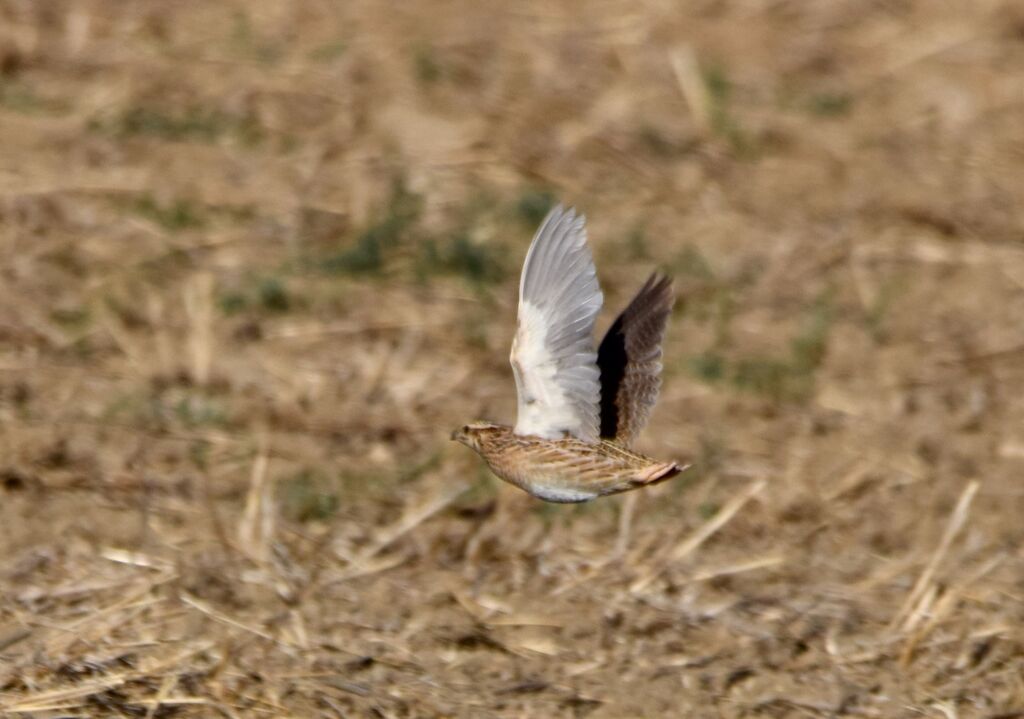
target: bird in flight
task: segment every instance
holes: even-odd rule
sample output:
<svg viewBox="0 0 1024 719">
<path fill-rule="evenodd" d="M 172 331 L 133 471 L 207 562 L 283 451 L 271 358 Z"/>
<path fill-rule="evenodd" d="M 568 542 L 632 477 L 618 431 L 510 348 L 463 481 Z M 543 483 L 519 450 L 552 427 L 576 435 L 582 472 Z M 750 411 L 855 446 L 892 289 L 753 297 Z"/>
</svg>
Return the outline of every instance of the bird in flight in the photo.
<svg viewBox="0 0 1024 719">
<path fill-rule="evenodd" d="M 604 300 L 586 238 L 585 217 L 558 205 L 548 214 L 535 235 L 526 256 L 520 282 L 517 328 L 510 356 L 518 394 L 517 420 L 514 427 L 485 422 L 468 423 L 451 436 L 477 452 L 500 478 L 548 502 L 576 503 L 669 480 L 686 468 L 672 461 L 660 462 L 630 449 L 647 420 L 658 396 L 661 382 L 661 345 L 674 297 L 669 278 L 653 274 L 609 329 L 595 353 L 593 341 L 594 324 Z"/>
</svg>

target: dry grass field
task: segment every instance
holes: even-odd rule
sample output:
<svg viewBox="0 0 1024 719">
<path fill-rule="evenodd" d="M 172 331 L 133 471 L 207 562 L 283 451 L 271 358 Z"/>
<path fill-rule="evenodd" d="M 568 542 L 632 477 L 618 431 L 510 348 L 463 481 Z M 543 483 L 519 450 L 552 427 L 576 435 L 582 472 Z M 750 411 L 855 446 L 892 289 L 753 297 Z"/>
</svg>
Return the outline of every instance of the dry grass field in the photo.
<svg viewBox="0 0 1024 719">
<path fill-rule="evenodd" d="M 1016 2 L 705 0 L 689 2 L 436 2 L 0 0 L 0 717 L 989 717 L 1024 717 L 1024 9 Z M 536 224 L 555 200 L 585 211 L 606 301 L 602 330 L 654 267 L 674 276 L 679 298 L 668 332 L 663 396 L 639 448 L 694 464 L 684 476 L 649 491 L 576 506 L 546 505 L 498 481 L 449 431 L 476 417 L 511 422 L 516 407 L 509 357 L 519 266 Z"/>
</svg>

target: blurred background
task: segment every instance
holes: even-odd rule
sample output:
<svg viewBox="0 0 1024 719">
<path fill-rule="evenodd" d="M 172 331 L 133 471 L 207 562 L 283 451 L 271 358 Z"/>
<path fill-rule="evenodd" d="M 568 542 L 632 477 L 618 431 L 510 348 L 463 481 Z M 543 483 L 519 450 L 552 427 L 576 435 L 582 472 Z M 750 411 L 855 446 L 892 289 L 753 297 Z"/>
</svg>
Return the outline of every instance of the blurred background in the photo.
<svg viewBox="0 0 1024 719">
<path fill-rule="evenodd" d="M 0 713 L 16 716 L 371 716 L 1012 717 L 1024 712 L 1024 522 L 1024 208 L 1024 7 L 1015 2 L 700 0 L 692 2 L 137 2 L 0 0 Z M 508 362 L 520 265 L 535 227 L 555 201 L 585 212 L 606 302 L 600 333 L 654 268 L 674 276 L 679 299 L 667 334 L 663 394 L 639 449 L 694 464 L 685 475 L 645 493 L 577 506 L 545 505 L 500 482 L 448 432 L 475 417 L 512 423 L 516 396 Z"/>
</svg>

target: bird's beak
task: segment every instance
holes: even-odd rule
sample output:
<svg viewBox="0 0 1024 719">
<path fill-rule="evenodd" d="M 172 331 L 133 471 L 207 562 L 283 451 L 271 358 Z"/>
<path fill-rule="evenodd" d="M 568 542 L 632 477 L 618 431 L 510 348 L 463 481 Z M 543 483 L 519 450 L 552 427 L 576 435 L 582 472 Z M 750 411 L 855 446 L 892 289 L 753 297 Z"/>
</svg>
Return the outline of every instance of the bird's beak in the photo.
<svg viewBox="0 0 1024 719">
<path fill-rule="evenodd" d="M 451 441 L 459 441 L 461 438 L 461 430 L 456 429 L 451 432 L 450 437 Z"/>
</svg>

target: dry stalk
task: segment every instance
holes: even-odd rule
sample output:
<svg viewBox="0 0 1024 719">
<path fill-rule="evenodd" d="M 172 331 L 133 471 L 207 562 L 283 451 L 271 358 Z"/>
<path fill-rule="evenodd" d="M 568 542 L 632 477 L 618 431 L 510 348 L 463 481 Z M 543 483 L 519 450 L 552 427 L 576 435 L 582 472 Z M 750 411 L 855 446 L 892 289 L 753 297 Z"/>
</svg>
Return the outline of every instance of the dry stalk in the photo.
<svg viewBox="0 0 1024 719">
<path fill-rule="evenodd" d="M 173 571 L 175 567 L 174 563 L 156 556 L 136 551 L 109 547 L 100 549 L 99 556 L 110 561 L 127 565 L 160 570 L 166 572 Z"/>
<path fill-rule="evenodd" d="M 28 638 L 32 635 L 32 630 L 26 627 L 16 626 L 0 629 L 0 651 L 3 651 L 15 645 Z"/>
<path fill-rule="evenodd" d="M 634 492 L 626 495 L 620 506 L 619 522 L 617 539 L 612 552 L 612 557 L 620 557 L 625 553 L 629 543 L 631 535 L 632 523 L 638 501 L 639 494 Z"/>
<path fill-rule="evenodd" d="M 962 493 L 951 515 L 943 535 L 930 560 L 922 572 L 913 588 L 890 623 L 889 630 L 894 630 L 902 625 L 902 630 L 906 631 L 912 628 L 912 617 L 916 609 L 929 590 L 929 586 L 940 564 L 948 552 L 955 538 L 966 522 L 971 504 L 980 486 L 978 480 L 972 480 Z"/>
<path fill-rule="evenodd" d="M 209 382 L 214 349 L 214 278 L 211 273 L 202 272 L 197 274 L 185 285 L 183 300 L 189 326 L 188 346 L 189 368 L 190 376 L 197 385 L 204 386 Z"/>
<path fill-rule="evenodd" d="M 1005 560 L 1005 555 L 999 554 L 983 563 L 967 576 L 945 591 L 927 614 L 927 621 L 915 632 L 919 620 L 925 616 L 925 612 L 916 613 L 909 619 L 906 631 L 912 632 L 907 639 L 899 659 L 900 666 L 905 668 L 909 665 L 919 644 L 944 620 L 949 616 L 966 591 Z M 932 605 L 932 592 L 926 592 L 927 605 Z M 919 605 L 926 605 L 923 598 Z"/>
<path fill-rule="evenodd" d="M 786 560 L 785 555 L 770 555 L 743 562 L 696 571 L 687 582 L 697 582 L 706 581 L 720 577 L 729 576 L 762 569 L 783 564 Z"/>
<path fill-rule="evenodd" d="M 239 545 L 256 561 L 264 563 L 270 559 L 270 546 L 273 535 L 276 516 L 273 493 L 273 483 L 268 480 L 269 458 L 267 452 L 267 439 L 264 434 L 260 439 L 260 449 L 252 468 L 249 490 L 246 497 L 245 507 L 238 529 Z"/>
<path fill-rule="evenodd" d="M 145 719 L 153 719 L 158 709 L 165 703 L 172 703 L 167 701 L 171 692 L 177 684 L 178 676 L 172 673 L 165 676 L 162 681 L 156 696 L 146 713 Z M 181 702 L 172 702 L 176 704 Z"/>
<path fill-rule="evenodd" d="M 641 592 L 664 571 L 671 564 L 679 561 L 686 557 L 698 548 L 733 518 L 749 501 L 760 493 L 768 483 L 764 480 L 757 480 L 749 485 L 741 492 L 735 496 L 711 519 L 703 525 L 695 532 L 674 547 L 668 557 L 667 561 L 661 562 L 636 579 L 630 586 L 630 592 L 635 593 Z"/>
<path fill-rule="evenodd" d="M 373 541 L 352 559 L 356 567 L 360 567 L 397 540 L 446 507 L 468 488 L 464 485 L 460 485 L 443 492 L 432 498 L 428 498 L 405 512 L 396 522 L 378 531 Z"/>
<path fill-rule="evenodd" d="M 247 624 L 211 607 L 197 598 L 182 593 L 181 599 L 185 604 L 208 616 L 218 622 L 230 627 L 241 630 L 277 645 L 291 653 L 298 648 L 289 642 L 278 638 L 258 628 Z"/>
<path fill-rule="evenodd" d="M 707 86 L 701 74 L 698 60 L 692 45 L 681 45 L 669 53 L 669 61 L 675 77 L 684 98 L 690 109 L 694 123 L 700 133 L 705 136 L 710 134 L 712 125 L 711 114 L 711 100 Z"/>
</svg>

